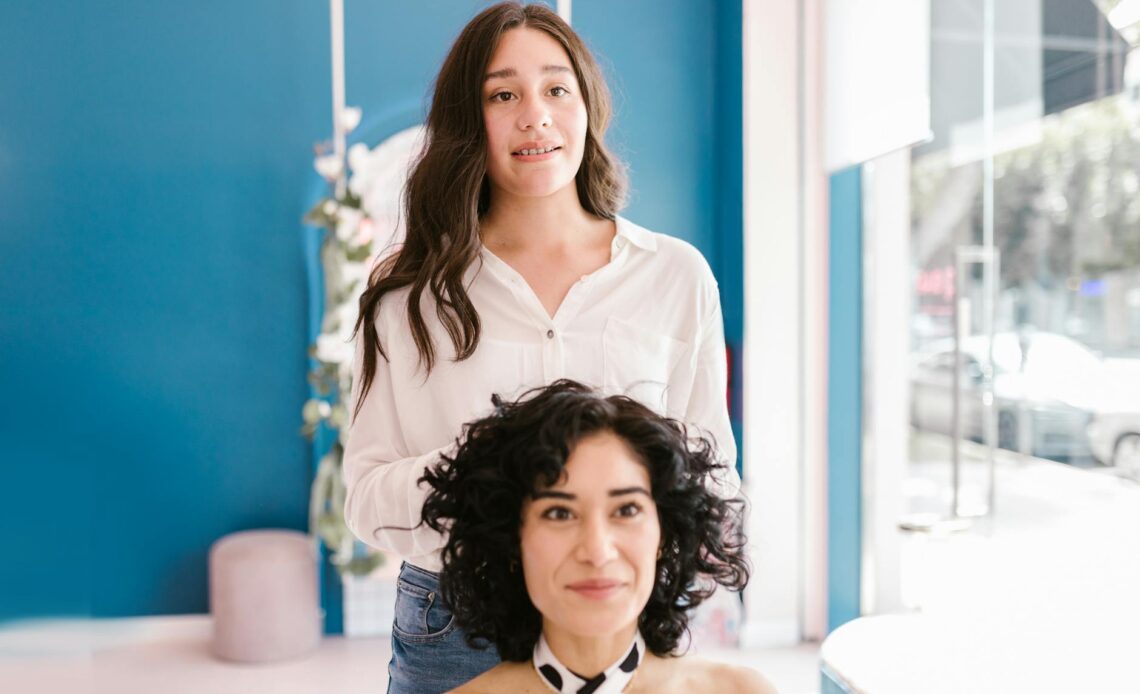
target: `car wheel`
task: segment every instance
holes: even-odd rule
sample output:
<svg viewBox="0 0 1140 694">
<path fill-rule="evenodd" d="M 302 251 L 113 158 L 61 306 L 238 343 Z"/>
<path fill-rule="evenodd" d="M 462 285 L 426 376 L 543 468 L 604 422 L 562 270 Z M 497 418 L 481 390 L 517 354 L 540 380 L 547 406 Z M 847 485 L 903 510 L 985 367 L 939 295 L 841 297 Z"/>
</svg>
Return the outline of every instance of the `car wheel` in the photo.
<svg viewBox="0 0 1140 694">
<path fill-rule="evenodd" d="M 1018 450 L 1018 442 L 1017 421 L 1014 413 L 1007 411 L 1000 411 L 998 418 L 998 447 L 1004 449 L 1014 451 Z"/>
<path fill-rule="evenodd" d="M 1119 471 L 1135 479 L 1140 479 L 1140 434 L 1131 433 L 1118 438 L 1114 451 L 1113 464 Z"/>
</svg>

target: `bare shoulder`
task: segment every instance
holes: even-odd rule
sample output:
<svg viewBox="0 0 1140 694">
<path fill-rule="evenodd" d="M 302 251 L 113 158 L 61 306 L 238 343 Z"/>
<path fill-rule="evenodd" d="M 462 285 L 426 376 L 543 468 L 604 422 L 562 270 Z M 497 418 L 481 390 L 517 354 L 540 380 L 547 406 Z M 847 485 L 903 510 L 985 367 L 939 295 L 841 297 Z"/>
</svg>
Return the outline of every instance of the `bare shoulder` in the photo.
<svg viewBox="0 0 1140 694">
<path fill-rule="evenodd" d="M 718 687 L 718 691 L 735 692 L 742 694 L 777 694 L 775 687 L 762 675 L 751 668 L 720 663 L 709 663 L 710 679 L 722 684 Z"/>
<path fill-rule="evenodd" d="M 452 694 L 491 694 L 506 691 L 525 693 L 524 692 L 538 691 L 533 685 L 533 679 L 530 675 L 531 671 L 530 663 L 503 662 L 476 678 L 453 690 Z"/>
<path fill-rule="evenodd" d="M 697 656 L 687 656 L 664 658 L 650 656 L 643 666 L 647 671 L 636 691 L 655 692 L 682 692 L 686 694 L 705 692 L 712 694 L 776 694 L 776 688 L 759 673 L 752 669 L 708 660 Z"/>
</svg>

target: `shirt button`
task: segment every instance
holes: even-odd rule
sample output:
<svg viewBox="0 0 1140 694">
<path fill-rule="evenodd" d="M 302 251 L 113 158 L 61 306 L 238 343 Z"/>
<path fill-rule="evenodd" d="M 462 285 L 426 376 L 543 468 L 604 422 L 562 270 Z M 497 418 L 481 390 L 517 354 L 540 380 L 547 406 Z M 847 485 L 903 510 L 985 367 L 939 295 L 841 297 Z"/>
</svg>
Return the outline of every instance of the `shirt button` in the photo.
<svg viewBox="0 0 1140 694">
<path fill-rule="evenodd" d="M 546 333 L 547 338 L 551 338 L 551 340 L 554 336 L 554 331 L 549 329 Z"/>
</svg>

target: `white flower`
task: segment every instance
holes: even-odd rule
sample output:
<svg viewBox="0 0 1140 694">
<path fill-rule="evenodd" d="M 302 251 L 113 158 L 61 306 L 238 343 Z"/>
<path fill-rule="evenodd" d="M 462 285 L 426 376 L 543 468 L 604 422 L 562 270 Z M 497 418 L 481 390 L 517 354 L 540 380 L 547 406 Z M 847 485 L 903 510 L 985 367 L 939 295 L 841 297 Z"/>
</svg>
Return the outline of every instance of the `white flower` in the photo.
<svg viewBox="0 0 1140 694">
<path fill-rule="evenodd" d="M 354 345 L 341 334 L 322 334 L 317 337 L 316 344 L 316 356 L 321 362 L 340 364 L 353 359 Z"/>
<path fill-rule="evenodd" d="M 356 235 L 358 227 L 364 218 L 364 214 L 358 209 L 345 206 L 341 206 L 337 213 L 336 233 L 338 238 L 343 241 L 347 241 Z"/>
<path fill-rule="evenodd" d="M 372 187 L 377 175 L 377 168 L 382 165 L 382 161 L 377 157 L 375 152 L 362 143 L 356 143 L 349 148 L 348 159 L 352 174 L 349 184 L 349 189 L 359 197 L 363 197 Z"/>
<path fill-rule="evenodd" d="M 357 246 L 363 246 L 369 243 L 373 240 L 375 231 L 375 224 L 371 218 L 365 217 L 360 223 L 357 228 L 356 236 L 352 239 L 352 243 Z"/>
<path fill-rule="evenodd" d="M 358 262 L 345 262 L 340 265 L 341 276 L 344 281 L 345 285 L 357 283 L 358 288 L 363 288 L 363 284 L 367 279 L 369 272 L 369 268 L 366 263 Z M 355 299 L 351 301 L 355 306 Z"/>
<path fill-rule="evenodd" d="M 345 361 L 338 365 L 338 377 L 341 388 L 342 397 L 345 401 L 349 400 L 349 395 L 352 391 L 352 374 L 353 366 L 352 362 Z"/>
<path fill-rule="evenodd" d="M 348 413 L 347 409 L 343 403 L 338 403 L 332 407 L 328 418 L 330 425 L 336 428 L 344 427 L 348 422 Z"/>
<path fill-rule="evenodd" d="M 318 173 L 329 182 L 334 181 L 339 177 L 343 170 L 343 163 L 341 159 L 334 154 L 321 156 L 316 158 L 314 162 L 314 166 Z"/>
<path fill-rule="evenodd" d="M 355 129 L 360 122 L 362 115 L 362 111 L 360 107 L 346 107 L 340 111 L 339 123 L 346 134 Z"/>
<path fill-rule="evenodd" d="M 358 172 L 366 166 L 370 149 L 363 143 L 355 143 L 349 147 L 347 154 L 347 158 L 350 169 L 354 172 L 354 180 Z"/>
<path fill-rule="evenodd" d="M 351 347 L 352 332 L 358 317 L 358 303 L 354 300 L 350 300 L 338 305 L 333 312 L 338 323 L 338 328 L 336 332 L 336 338 L 349 345 L 350 353 Z"/>
<path fill-rule="evenodd" d="M 416 126 L 394 134 L 372 150 L 359 143 L 350 148 L 349 161 L 353 174 L 349 183 L 349 189 L 362 200 L 362 207 L 369 216 L 375 219 L 399 217 L 402 191 L 410 169 L 420 151 L 426 132 L 422 126 Z"/>
<path fill-rule="evenodd" d="M 306 423 L 310 424 L 314 424 L 330 416 L 332 409 L 329 403 L 323 399 L 312 398 L 306 402 L 303 408 L 303 418 Z"/>
</svg>

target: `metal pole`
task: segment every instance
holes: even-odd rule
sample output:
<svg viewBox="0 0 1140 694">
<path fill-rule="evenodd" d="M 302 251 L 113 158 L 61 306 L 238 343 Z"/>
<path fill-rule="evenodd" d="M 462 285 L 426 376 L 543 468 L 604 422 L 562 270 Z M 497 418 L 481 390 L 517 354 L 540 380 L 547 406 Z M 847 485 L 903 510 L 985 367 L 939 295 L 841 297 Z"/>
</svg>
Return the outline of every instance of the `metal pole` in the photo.
<svg viewBox="0 0 1140 694">
<path fill-rule="evenodd" d="M 992 302 L 986 315 L 990 327 L 989 337 L 989 352 L 985 375 L 985 406 L 984 410 L 985 422 L 985 435 L 988 452 L 988 480 L 987 513 L 992 516 L 995 509 L 995 489 L 996 481 L 995 469 L 996 431 L 994 386 L 993 377 L 995 371 L 993 357 L 994 329 L 994 307 Z M 1000 277 L 1000 254 L 998 250 L 990 248 L 988 267 L 995 277 Z"/>
<path fill-rule="evenodd" d="M 960 441 L 962 433 L 960 400 L 962 396 L 960 379 L 961 373 L 961 349 L 960 308 L 963 297 L 962 289 L 964 282 L 962 269 L 964 264 L 959 247 L 955 249 L 955 289 L 952 309 L 953 351 L 951 389 L 951 433 L 952 491 L 951 517 L 955 519 L 959 518 L 960 474 Z"/>
<path fill-rule="evenodd" d="M 341 118 L 345 105 L 344 45 L 343 0 L 330 0 L 331 55 L 332 73 L 332 115 L 334 152 L 338 161 L 342 163 L 342 170 L 336 182 L 336 196 L 341 199 L 345 194 L 346 176 L 343 167 L 346 145 L 345 131 Z"/>
<path fill-rule="evenodd" d="M 984 276 L 998 272 L 998 252 L 983 246 L 974 245 L 955 247 L 955 300 L 953 306 L 953 325 L 955 368 L 952 377 L 954 393 L 952 403 L 952 428 L 953 492 L 954 506 L 951 516 L 973 518 L 989 515 L 993 509 L 995 456 L 994 451 L 993 363 L 992 304 L 983 300 L 983 324 L 989 332 L 988 354 L 980 390 L 983 422 L 983 435 L 988 448 L 987 455 L 987 507 L 982 511 L 971 509 L 964 514 L 959 507 L 961 476 L 960 440 L 962 432 L 960 400 L 962 396 L 960 372 L 962 368 L 961 343 L 968 335 L 973 312 L 962 310 L 970 307 L 964 290 L 965 280 L 972 266 L 981 264 Z M 971 398 L 979 392 L 971 386 L 968 393 Z"/>
<path fill-rule="evenodd" d="M 994 145 L 995 69 L 994 65 L 995 37 L 994 0 L 986 0 L 984 23 L 984 76 L 983 115 L 984 137 L 983 166 L 983 225 L 982 258 L 983 266 L 982 331 L 987 337 L 987 367 L 983 382 L 983 399 L 984 435 L 988 448 L 988 489 L 987 514 L 993 513 L 995 452 L 996 442 L 991 437 L 993 425 L 993 367 L 994 317 L 997 291 L 994 228 Z"/>
</svg>

